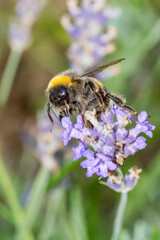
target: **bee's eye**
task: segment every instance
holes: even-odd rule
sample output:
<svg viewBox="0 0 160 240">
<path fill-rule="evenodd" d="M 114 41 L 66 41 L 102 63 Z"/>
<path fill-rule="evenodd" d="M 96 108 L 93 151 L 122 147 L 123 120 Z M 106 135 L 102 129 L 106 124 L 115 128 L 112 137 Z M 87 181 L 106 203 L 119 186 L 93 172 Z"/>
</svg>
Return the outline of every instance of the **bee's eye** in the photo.
<svg viewBox="0 0 160 240">
<path fill-rule="evenodd" d="M 63 87 L 62 87 L 58 89 L 57 93 L 57 97 L 61 99 L 67 100 L 68 98 L 68 96 L 67 89 Z"/>
</svg>

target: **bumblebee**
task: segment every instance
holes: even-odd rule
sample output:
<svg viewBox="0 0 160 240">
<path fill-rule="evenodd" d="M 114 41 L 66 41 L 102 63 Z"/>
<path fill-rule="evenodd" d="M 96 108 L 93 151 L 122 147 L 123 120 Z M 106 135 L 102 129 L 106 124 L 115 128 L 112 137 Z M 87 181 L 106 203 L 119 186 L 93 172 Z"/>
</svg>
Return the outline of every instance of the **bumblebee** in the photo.
<svg viewBox="0 0 160 240">
<path fill-rule="evenodd" d="M 90 76 L 98 73 L 102 71 L 106 68 L 117 63 L 121 62 L 125 58 L 122 58 L 100 66 L 92 70 L 78 76 L 75 71 L 69 70 L 63 72 L 57 75 L 51 79 L 49 83 L 46 91 L 49 99 L 47 106 L 47 113 L 53 128 L 54 122 L 50 112 L 52 112 L 58 117 L 60 121 L 65 116 L 69 116 L 77 112 L 83 116 L 86 111 L 91 111 L 95 110 L 97 119 L 99 119 L 102 112 L 104 112 L 109 107 L 110 99 L 119 106 L 128 111 L 132 114 L 136 114 L 135 110 L 129 106 L 125 105 L 125 99 L 115 94 L 110 92 L 106 87 L 104 87 L 102 83 L 95 78 Z"/>
</svg>

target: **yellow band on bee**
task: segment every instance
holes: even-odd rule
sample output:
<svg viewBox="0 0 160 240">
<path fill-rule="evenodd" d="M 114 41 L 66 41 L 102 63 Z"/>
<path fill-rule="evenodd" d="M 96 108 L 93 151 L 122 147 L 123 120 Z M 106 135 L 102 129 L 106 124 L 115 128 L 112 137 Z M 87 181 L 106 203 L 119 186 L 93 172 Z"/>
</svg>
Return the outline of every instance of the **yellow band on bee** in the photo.
<svg viewBox="0 0 160 240">
<path fill-rule="evenodd" d="M 48 88 L 47 89 L 49 90 L 56 86 L 61 84 L 68 85 L 68 84 L 74 86 L 78 84 L 76 82 L 72 82 L 72 80 L 69 76 L 65 75 L 60 75 L 58 76 L 57 76 L 51 79 L 48 85 Z"/>
</svg>

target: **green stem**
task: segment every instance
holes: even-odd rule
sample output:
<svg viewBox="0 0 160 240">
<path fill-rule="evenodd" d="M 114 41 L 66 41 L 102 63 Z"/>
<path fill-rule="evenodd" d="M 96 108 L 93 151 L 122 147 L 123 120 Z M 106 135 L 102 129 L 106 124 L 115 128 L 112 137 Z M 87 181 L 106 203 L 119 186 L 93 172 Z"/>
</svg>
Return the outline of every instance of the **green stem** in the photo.
<svg viewBox="0 0 160 240">
<path fill-rule="evenodd" d="M 118 207 L 115 218 L 113 231 L 111 240 L 118 240 L 119 235 L 122 227 L 124 215 L 125 210 L 127 202 L 127 193 L 121 193 L 120 201 Z"/>
<path fill-rule="evenodd" d="M 4 194 L 5 195 L 9 205 L 12 210 L 12 212 L 17 224 L 20 225 L 23 219 L 23 212 L 21 208 L 12 184 L 7 171 L 3 162 L 2 158 L 0 158 L 0 184 L 3 190 Z"/>
<path fill-rule="evenodd" d="M 45 192 L 46 186 L 47 185 L 50 174 L 50 173 L 49 169 L 46 168 L 42 166 L 42 167 L 39 171 L 37 176 L 32 187 L 32 188 L 29 200 L 26 207 L 26 223 L 28 228 L 31 229 L 34 223 L 38 213 L 39 213 L 40 208 L 44 199 Z"/>
<path fill-rule="evenodd" d="M 25 222 L 25 214 L 22 209 L 16 194 L 13 184 L 11 180 L 4 164 L 1 155 L 0 157 L 0 184 L 1 186 L 7 201 L 10 207 L 11 208 L 15 223 L 16 223 L 16 227 L 17 229 L 21 228 L 23 223 Z M 32 234 L 28 231 L 26 231 L 26 235 L 24 239 L 22 240 L 34 240 L 34 238 Z"/>
<path fill-rule="evenodd" d="M 12 86 L 14 79 L 19 63 L 22 53 L 20 52 L 16 52 L 12 50 L 11 50 L 6 66 L 4 72 L 2 76 L 0 87 L 0 108 L 3 108 L 5 105 L 9 97 Z"/>
<path fill-rule="evenodd" d="M 15 239 L 18 240 L 25 239 L 26 233 L 32 231 L 32 229 L 36 221 L 37 216 L 40 210 L 40 208 L 44 199 L 45 191 L 48 180 L 50 173 L 50 171 L 46 168 L 43 167 L 39 170 L 38 175 L 37 175 L 33 185 L 32 188 L 29 200 L 28 201 L 25 211 L 25 220 L 26 221 L 22 222 L 21 227 L 20 227 Z"/>
<path fill-rule="evenodd" d="M 22 226 L 17 236 L 16 235 L 16 240 L 23 239 L 25 239 L 24 238 L 26 234 L 26 230 L 29 231 L 32 229 L 34 223 L 41 205 L 46 188 L 48 190 L 52 189 L 58 182 L 59 182 L 71 171 L 77 166 L 79 165 L 82 160 L 82 158 L 76 161 L 72 161 L 67 164 L 56 174 L 48 181 L 48 180 L 50 173 L 47 169 L 43 168 L 40 171 L 36 179 L 33 187 L 32 188 L 31 196 L 27 205 L 26 212 L 26 217 L 24 225 L 24 227 L 22 223 Z"/>
<path fill-rule="evenodd" d="M 14 225 L 14 219 L 12 214 L 9 208 L 4 205 L 4 204 L 0 202 L 0 216 L 4 219 L 9 223 L 13 225 Z"/>
</svg>

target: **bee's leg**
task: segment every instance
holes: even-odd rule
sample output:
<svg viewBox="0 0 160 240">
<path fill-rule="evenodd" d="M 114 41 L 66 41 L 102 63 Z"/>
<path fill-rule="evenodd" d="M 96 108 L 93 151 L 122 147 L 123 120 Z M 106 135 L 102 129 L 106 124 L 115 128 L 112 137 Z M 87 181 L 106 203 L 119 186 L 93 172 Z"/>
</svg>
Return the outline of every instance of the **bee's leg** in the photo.
<svg viewBox="0 0 160 240">
<path fill-rule="evenodd" d="M 79 113 L 82 117 L 82 120 L 85 126 L 91 128 L 93 128 L 93 125 L 88 121 L 87 120 L 84 115 L 84 111 L 83 113 L 81 105 L 79 102 L 75 101 L 73 101 L 72 104 L 77 106 Z"/>
<path fill-rule="evenodd" d="M 131 107 L 127 105 L 123 105 L 122 108 L 126 110 L 132 114 L 133 115 L 138 115 L 136 111 Z"/>
<path fill-rule="evenodd" d="M 60 123 L 63 117 L 64 117 L 63 112 L 60 112 L 58 116 Z"/>
<path fill-rule="evenodd" d="M 65 102 L 65 110 L 66 116 L 70 117 L 70 108 L 66 101 Z"/>
<path fill-rule="evenodd" d="M 83 114 L 82 108 L 80 103 L 76 101 L 73 101 L 72 104 L 77 106 L 79 114 L 82 116 L 82 120 L 85 126 L 87 127 L 87 121 L 85 117 L 84 116 L 84 112 Z"/>
<path fill-rule="evenodd" d="M 101 95 L 98 91 L 98 90 L 93 83 L 94 82 L 89 81 L 85 84 L 89 84 L 88 85 L 95 96 L 97 100 L 102 111 L 103 112 L 105 112 L 105 105 L 103 99 Z"/>
<path fill-rule="evenodd" d="M 62 118 L 66 116 L 69 117 L 70 117 L 70 111 L 71 109 L 69 105 L 65 102 L 65 107 L 62 107 L 60 112 L 59 113 L 58 117 L 61 123 Z"/>
<path fill-rule="evenodd" d="M 76 112 L 78 111 L 79 112 L 79 114 L 83 114 L 83 112 L 82 112 L 82 107 L 81 107 L 81 104 L 78 101 L 74 101 L 72 103 L 73 106 L 76 106 L 77 108 L 74 109 L 74 111 L 76 111 Z M 72 110 L 73 110 L 73 109 Z"/>
<path fill-rule="evenodd" d="M 51 132 L 54 126 L 54 121 L 52 117 L 50 111 L 51 113 L 50 103 L 48 103 L 47 106 L 47 113 L 48 117 L 52 124 L 52 126 L 50 130 Z"/>
<path fill-rule="evenodd" d="M 137 115 L 137 112 L 131 107 L 127 105 L 125 105 L 125 100 L 122 98 L 111 93 L 107 92 L 106 96 L 104 97 L 107 97 L 113 100 L 117 105 L 130 112 L 131 114 L 136 115 Z"/>
<path fill-rule="evenodd" d="M 58 115 L 59 120 L 61 123 L 62 118 L 66 116 L 68 116 L 67 113 L 66 109 L 61 109 L 61 110 Z"/>
</svg>

